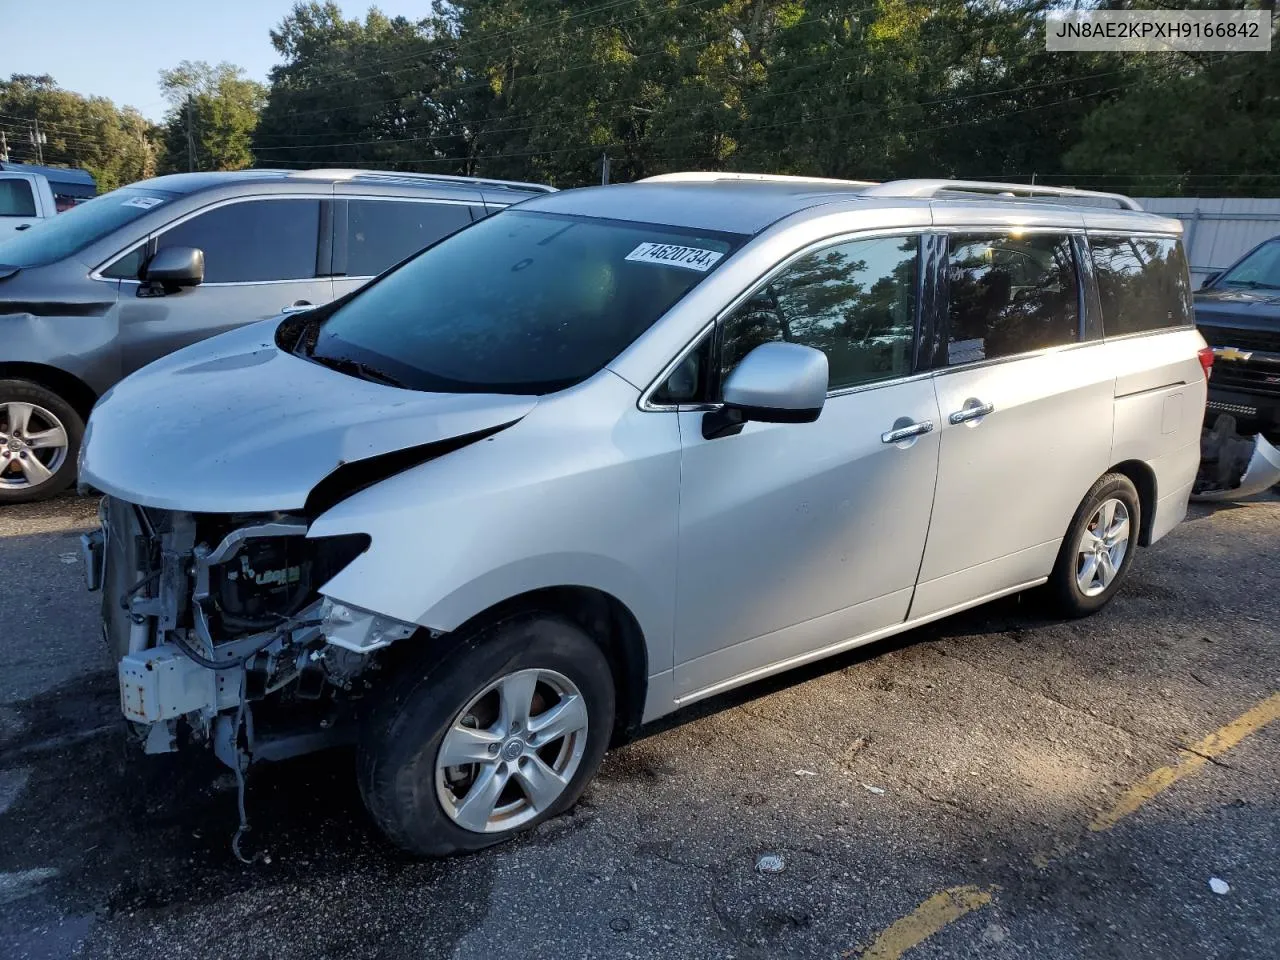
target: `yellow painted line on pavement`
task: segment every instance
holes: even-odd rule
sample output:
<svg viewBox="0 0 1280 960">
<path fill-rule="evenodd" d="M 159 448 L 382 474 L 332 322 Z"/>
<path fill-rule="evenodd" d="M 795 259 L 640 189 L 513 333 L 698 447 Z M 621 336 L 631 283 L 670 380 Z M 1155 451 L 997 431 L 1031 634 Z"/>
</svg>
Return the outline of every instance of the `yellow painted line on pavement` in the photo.
<svg viewBox="0 0 1280 960">
<path fill-rule="evenodd" d="M 1248 711 L 1186 749 L 1180 750 L 1178 763 L 1157 769 L 1124 792 L 1118 802 L 1110 809 L 1098 815 L 1088 828 L 1093 832 L 1105 831 L 1183 778 L 1200 769 L 1214 758 L 1230 749 L 1280 716 L 1280 693 L 1275 693 Z"/>
<path fill-rule="evenodd" d="M 1179 762 L 1158 769 L 1125 791 L 1113 807 L 1097 816 L 1088 828 L 1092 833 L 1108 830 L 1178 781 L 1201 768 L 1271 722 L 1280 719 L 1280 693 L 1279 691 L 1196 743 L 1179 751 Z M 864 960 L 899 960 L 905 953 L 965 915 L 990 903 L 997 888 L 967 885 L 949 888 L 933 895 L 881 932 L 870 946 L 843 952 L 842 957 Z M 1034 864 L 1042 868 L 1072 850 L 1078 844 L 1071 842 L 1059 846 L 1052 852 L 1042 852 L 1032 858 Z"/>
<path fill-rule="evenodd" d="M 857 957 L 861 960 L 899 960 L 906 952 L 940 931 L 950 923 L 989 903 L 996 888 L 965 885 L 950 888 L 935 894 L 922 902 L 909 914 L 901 918 L 880 933 L 874 942 L 862 950 L 846 951 L 844 957 Z"/>
</svg>

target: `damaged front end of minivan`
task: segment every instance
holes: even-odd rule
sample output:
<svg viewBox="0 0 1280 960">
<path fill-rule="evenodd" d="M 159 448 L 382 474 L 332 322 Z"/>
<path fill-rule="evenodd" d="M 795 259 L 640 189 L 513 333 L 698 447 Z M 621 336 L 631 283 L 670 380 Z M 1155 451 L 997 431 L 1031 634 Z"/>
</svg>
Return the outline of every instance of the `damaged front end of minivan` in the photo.
<svg viewBox="0 0 1280 960">
<path fill-rule="evenodd" d="M 1193 499 L 1203 501 L 1232 501 L 1257 495 L 1280 483 L 1280 451 L 1261 434 L 1243 436 L 1238 433 L 1235 417 L 1223 413 L 1215 421 L 1213 427 L 1203 431 L 1201 439 L 1201 461 L 1192 494 Z"/>
<path fill-rule="evenodd" d="M 148 754 L 169 752 L 186 742 L 208 743 L 226 765 L 241 771 L 251 759 L 280 759 L 350 740 L 352 708 L 370 687 L 378 651 L 420 629 L 321 596 L 318 589 L 370 545 L 365 535 L 307 538 L 307 518 L 286 513 L 259 515 L 209 515 L 143 507 L 105 496 L 100 507 L 101 528 L 82 537 L 89 588 L 102 591 L 103 632 L 118 667 L 122 711 L 138 732 Z"/>
</svg>

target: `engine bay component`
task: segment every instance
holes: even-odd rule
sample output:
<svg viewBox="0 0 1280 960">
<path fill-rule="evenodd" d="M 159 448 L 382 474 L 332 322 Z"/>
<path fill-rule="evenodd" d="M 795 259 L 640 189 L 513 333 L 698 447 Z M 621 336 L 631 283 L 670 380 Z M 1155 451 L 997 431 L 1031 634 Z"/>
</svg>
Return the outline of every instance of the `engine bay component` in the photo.
<svg viewBox="0 0 1280 960">
<path fill-rule="evenodd" d="M 216 697 L 214 673 L 201 667 L 180 653 L 173 644 L 162 644 L 148 650 L 127 655 L 119 662 L 119 674 L 122 710 L 127 719 L 135 722 L 148 723 L 175 718 L 210 707 L 214 704 Z"/>
<path fill-rule="evenodd" d="M 369 537 L 361 535 L 308 539 L 303 522 L 270 522 L 231 529 L 214 550 L 202 545 L 196 548 L 196 599 L 208 621 L 210 640 L 216 644 L 274 627 L 316 599 L 317 589 L 368 547 Z"/>
</svg>

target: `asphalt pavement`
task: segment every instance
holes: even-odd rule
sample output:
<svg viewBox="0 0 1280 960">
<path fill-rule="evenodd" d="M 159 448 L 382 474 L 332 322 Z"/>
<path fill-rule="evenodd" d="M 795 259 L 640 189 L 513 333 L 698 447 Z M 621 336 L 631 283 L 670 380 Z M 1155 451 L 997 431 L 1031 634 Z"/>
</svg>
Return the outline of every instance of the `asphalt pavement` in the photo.
<svg viewBox="0 0 1280 960">
<path fill-rule="evenodd" d="M 242 959 L 587 957 L 688 958 L 1162 958 L 1268 958 L 1280 957 L 1280 721 L 1280 587 L 1280 498 L 1244 504 L 1199 508 L 1161 544 L 1141 552 L 1122 594 L 1098 616 L 1065 624 L 1046 619 L 1034 597 L 1013 598 L 691 707 L 610 755 L 578 808 L 523 838 L 475 856 L 423 863 L 396 853 L 372 828 L 356 793 L 350 753 L 335 752 L 253 770 L 249 788 L 251 866 L 230 854 L 236 821 L 234 779 L 203 752 L 147 758 L 127 737 L 118 713 L 114 675 L 98 633 L 97 596 L 83 591 L 77 534 L 93 522 L 95 503 L 74 498 L 0 511 L 0 958 Z M 757 870 L 761 855 L 780 857 L 781 873 Z"/>
</svg>

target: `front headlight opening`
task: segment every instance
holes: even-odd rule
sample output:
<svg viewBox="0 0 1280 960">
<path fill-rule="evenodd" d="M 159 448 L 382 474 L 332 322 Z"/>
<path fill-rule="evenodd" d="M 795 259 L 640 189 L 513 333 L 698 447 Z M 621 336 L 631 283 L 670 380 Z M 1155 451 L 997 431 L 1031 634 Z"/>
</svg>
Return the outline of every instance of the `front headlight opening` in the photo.
<svg viewBox="0 0 1280 960">
<path fill-rule="evenodd" d="M 319 588 L 369 547 L 370 538 L 363 533 L 311 539 L 301 535 L 291 536 L 250 537 L 233 557 L 210 569 L 210 599 L 219 623 L 214 635 L 228 638 L 273 628 L 317 599 Z"/>
</svg>

